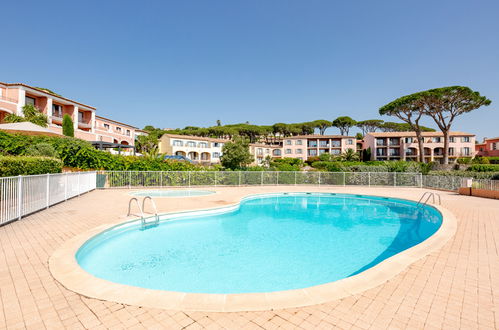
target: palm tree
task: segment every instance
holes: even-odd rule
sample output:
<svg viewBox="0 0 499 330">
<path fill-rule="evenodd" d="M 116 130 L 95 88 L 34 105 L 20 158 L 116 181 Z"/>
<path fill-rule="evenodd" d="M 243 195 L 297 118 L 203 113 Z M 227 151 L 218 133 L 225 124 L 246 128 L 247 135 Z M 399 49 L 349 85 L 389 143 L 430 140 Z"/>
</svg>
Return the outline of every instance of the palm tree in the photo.
<svg viewBox="0 0 499 330">
<path fill-rule="evenodd" d="M 346 151 L 341 155 L 341 159 L 345 161 L 357 161 L 359 160 L 359 156 L 357 152 L 353 149 L 346 149 Z"/>
</svg>

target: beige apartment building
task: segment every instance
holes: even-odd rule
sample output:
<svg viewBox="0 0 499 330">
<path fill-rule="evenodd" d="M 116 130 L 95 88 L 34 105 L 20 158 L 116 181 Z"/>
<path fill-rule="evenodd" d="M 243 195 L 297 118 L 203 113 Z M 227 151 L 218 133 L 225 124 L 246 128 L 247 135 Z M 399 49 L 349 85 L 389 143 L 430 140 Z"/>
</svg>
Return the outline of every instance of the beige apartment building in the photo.
<svg viewBox="0 0 499 330">
<path fill-rule="evenodd" d="M 348 149 L 357 150 L 356 138 L 352 136 L 332 135 L 302 135 L 298 136 L 287 137 L 283 139 L 283 146 L 273 151 L 273 157 L 293 158 L 297 158 L 302 160 L 306 160 L 311 157 L 316 157 L 326 153 L 336 156 L 340 155 Z"/>
<path fill-rule="evenodd" d="M 160 153 L 168 155 L 183 156 L 196 163 L 200 163 L 215 164 L 220 163 L 220 158 L 222 154 L 222 147 L 228 140 L 194 136 L 170 134 L 163 134 L 160 139 L 158 145 Z"/>
<path fill-rule="evenodd" d="M 371 148 L 371 160 L 418 160 L 419 148 L 415 132 L 375 132 L 366 134 L 364 138 L 364 149 Z M 450 132 L 449 147 L 449 157 L 450 161 L 454 161 L 458 158 L 463 157 L 474 157 L 475 153 L 475 135 L 463 132 Z M 443 158 L 444 137 L 442 132 L 422 132 L 425 162 L 436 161 L 441 162 Z"/>
</svg>

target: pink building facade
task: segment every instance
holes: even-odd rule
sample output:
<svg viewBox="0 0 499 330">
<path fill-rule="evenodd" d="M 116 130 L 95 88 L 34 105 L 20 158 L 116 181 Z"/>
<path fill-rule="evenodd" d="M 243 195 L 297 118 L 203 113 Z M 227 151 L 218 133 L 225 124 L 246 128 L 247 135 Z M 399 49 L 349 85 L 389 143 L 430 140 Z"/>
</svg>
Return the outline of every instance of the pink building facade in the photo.
<svg viewBox="0 0 499 330">
<path fill-rule="evenodd" d="M 42 89 L 19 83 L 12 84 L 0 82 L 0 123 L 2 123 L 6 115 L 11 114 L 23 115 L 23 107 L 28 104 L 32 104 L 48 117 L 48 128 L 57 133 L 62 134 L 62 119 L 65 114 L 69 115 L 72 119 L 74 127 L 74 137 L 89 141 L 100 141 L 111 142 L 130 145 L 134 145 L 136 128 L 104 117 L 96 116 L 96 108 L 67 98 L 50 93 Z"/>
<path fill-rule="evenodd" d="M 494 157 L 499 157 L 499 137 L 494 137 L 496 138 L 485 138 L 482 143 L 479 143 L 475 145 L 475 150 L 477 154 L 477 156 Z"/>
<path fill-rule="evenodd" d="M 356 138 L 351 136 L 331 135 L 302 135 L 300 136 L 287 137 L 283 139 L 283 144 L 281 148 L 273 150 L 273 157 L 292 158 L 297 158 L 305 161 L 306 160 L 312 157 L 317 157 L 325 153 L 330 154 L 334 156 L 338 156 L 345 152 L 348 148 L 357 151 Z"/>
<path fill-rule="evenodd" d="M 414 132 L 381 132 L 377 133 L 368 133 L 364 138 L 364 149 L 371 148 L 371 160 L 418 160 L 419 150 L 419 146 Z M 475 135 L 463 132 L 451 132 L 449 142 L 449 157 L 450 161 L 454 161 L 458 158 L 463 157 L 474 157 L 475 153 Z M 423 150 L 426 162 L 435 161 L 441 161 L 443 157 L 444 138 L 442 132 L 422 132 L 423 142 Z"/>
</svg>

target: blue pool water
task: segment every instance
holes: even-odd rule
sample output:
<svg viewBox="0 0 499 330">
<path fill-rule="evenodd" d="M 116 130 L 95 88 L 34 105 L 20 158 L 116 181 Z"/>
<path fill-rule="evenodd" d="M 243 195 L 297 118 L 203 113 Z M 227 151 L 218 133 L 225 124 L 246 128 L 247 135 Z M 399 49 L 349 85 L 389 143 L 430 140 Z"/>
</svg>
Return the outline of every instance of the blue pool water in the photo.
<svg viewBox="0 0 499 330">
<path fill-rule="evenodd" d="M 436 232 L 442 223 L 441 214 L 430 206 L 418 207 L 411 201 L 348 194 L 286 194 L 254 196 L 242 201 L 239 208 L 201 215 L 179 214 L 160 222 L 159 226 L 143 229 L 136 223 L 129 223 L 97 235 L 80 248 L 76 257 L 81 267 L 95 276 L 118 283 L 153 289 L 199 293 L 233 293 L 268 292 L 302 288 L 334 281 L 356 274 L 377 264 L 387 258 L 421 242 Z"/>
<path fill-rule="evenodd" d="M 141 196 L 162 197 L 183 197 L 200 196 L 214 194 L 214 191 L 202 190 L 145 190 L 143 191 L 131 192 L 131 195 L 136 196 Z"/>
</svg>

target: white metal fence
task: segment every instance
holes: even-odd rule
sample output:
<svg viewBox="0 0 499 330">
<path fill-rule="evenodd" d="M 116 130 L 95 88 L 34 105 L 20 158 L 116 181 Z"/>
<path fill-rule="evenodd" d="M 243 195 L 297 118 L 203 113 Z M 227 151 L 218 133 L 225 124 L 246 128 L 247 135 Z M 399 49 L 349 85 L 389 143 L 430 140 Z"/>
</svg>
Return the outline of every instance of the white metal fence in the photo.
<svg viewBox="0 0 499 330">
<path fill-rule="evenodd" d="M 265 171 L 105 171 L 97 173 L 97 188 L 121 188 L 144 187 L 164 187 L 179 186 L 183 187 L 204 186 L 235 186 L 258 185 L 331 185 L 344 186 L 355 185 L 374 186 L 421 187 L 423 181 L 421 173 L 383 172 L 318 172 L 284 171 L 279 172 Z"/>
<path fill-rule="evenodd" d="M 60 202 L 92 190 L 96 188 L 96 172 L 77 172 L 73 173 L 51 174 L 10 177 L 0 178 L 0 225 L 18 219 L 26 215 L 45 208 Z"/>
<path fill-rule="evenodd" d="M 474 179 L 473 178 L 471 187 L 477 189 L 491 190 L 495 191 L 499 191 L 499 180 L 490 180 L 478 179 Z"/>
</svg>

